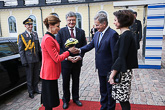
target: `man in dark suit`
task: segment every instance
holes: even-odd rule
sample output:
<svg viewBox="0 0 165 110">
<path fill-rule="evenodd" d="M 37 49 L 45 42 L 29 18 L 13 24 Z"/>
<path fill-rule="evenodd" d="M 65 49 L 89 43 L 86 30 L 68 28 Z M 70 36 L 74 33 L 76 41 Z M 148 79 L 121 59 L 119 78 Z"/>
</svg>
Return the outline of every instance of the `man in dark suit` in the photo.
<svg viewBox="0 0 165 110">
<path fill-rule="evenodd" d="M 77 54 L 75 55 L 71 54 L 70 56 L 61 63 L 62 67 L 62 71 L 63 85 L 63 108 L 66 109 L 68 108 L 70 99 L 70 77 L 72 77 L 72 98 L 75 104 L 76 103 L 78 106 L 82 106 L 82 104 L 79 100 L 79 79 L 82 63 L 82 59 L 84 55 L 82 54 Z M 71 38 L 75 38 L 77 39 L 79 43 L 74 46 L 78 48 L 79 48 L 87 44 L 85 36 L 85 34 L 84 30 L 75 27 L 76 23 L 76 14 L 73 12 L 69 12 L 66 16 L 67 26 L 61 29 L 58 33 L 56 38 L 57 40 L 60 45 L 60 54 L 68 50 L 66 49 L 64 45 L 67 39 Z"/>
<path fill-rule="evenodd" d="M 137 12 L 133 11 L 134 17 L 135 15 L 135 20 L 133 24 L 129 27 L 130 30 L 133 34 L 134 35 L 136 44 L 137 50 L 140 49 L 140 42 L 142 38 L 142 28 L 141 21 L 136 19 L 137 15 Z"/>
<path fill-rule="evenodd" d="M 34 98 L 34 93 L 42 94 L 40 93 L 42 92 L 38 90 L 39 74 L 39 62 L 41 59 L 41 50 L 37 33 L 32 31 L 33 25 L 33 20 L 31 18 L 27 18 L 23 23 L 24 24 L 26 28 L 25 32 L 24 32 L 18 36 L 18 45 L 21 61 L 26 70 L 27 85 L 28 89 L 29 96 L 30 98 Z"/>
<path fill-rule="evenodd" d="M 97 31 L 97 28 L 96 30 L 95 26 L 94 24 L 90 32 L 92 36 L 92 40 L 93 39 L 94 35 Z"/>
<path fill-rule="evenodd" d="M 112 85 L 109 84 L 107 80 L 107 73 L 111 71 L 111 67 L 113 62 L 113 55 L 114 47 L 118 39 L 118 35 L 117 32 L 112 29 L 108 26 L 108 22 L 106 14 L 100 13 L 94 17 L 94 22 L 98 31 L 95 33 L 94 37 L 91 42 L 87 45 L 80 48 L 80 53 L 82 53 L 82 54 L 89 51 L 94 48 L 95 48 L 95 55 L 96 69 L 98 69 L 98 73 L 100 85 L 100 87 L 101 101 L 100 99 L 101 106 L 100 110 L 115 110 L 115 106 L 116 102 L 115 101 L 111 96 Z"/>
</svg>

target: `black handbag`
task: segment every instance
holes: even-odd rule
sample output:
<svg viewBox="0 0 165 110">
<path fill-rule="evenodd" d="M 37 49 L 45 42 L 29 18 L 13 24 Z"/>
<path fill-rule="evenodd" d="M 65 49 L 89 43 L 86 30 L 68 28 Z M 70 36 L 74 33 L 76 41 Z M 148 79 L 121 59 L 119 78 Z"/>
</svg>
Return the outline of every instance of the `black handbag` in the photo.
<svg viewBox="0 0 165 110">
<path fill-rule="evenodd" d="M 115 76 L 114 77 L 114 82 L 116 83 L 120 83 L 121 81 L 122 72 L 117 72 Z M 109 81 L 109 77 L 111 73 L 112 72 L 108 72 L 107 78 Z"/>
</svg>

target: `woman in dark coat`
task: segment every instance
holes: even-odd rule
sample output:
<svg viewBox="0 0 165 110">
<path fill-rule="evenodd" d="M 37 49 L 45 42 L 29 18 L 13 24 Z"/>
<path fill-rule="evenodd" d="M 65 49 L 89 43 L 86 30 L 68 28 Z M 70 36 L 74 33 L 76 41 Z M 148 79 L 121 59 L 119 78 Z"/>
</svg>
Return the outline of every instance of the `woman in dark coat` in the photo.
<svg viewBox="0 0 165 110">
<path fill-rule="evenodd" d="M 137 53 L 137 51 L 135 41 L 131 31 L 129 30 L 129 26 L 132 25 L 132 24 L 134 20 L 134 16 L 132 12 L 128 10 L 120 10 L 113 13 L 115 17 L 114 20 L 114 24 L 116 27 L 116 29 L 120 29 L 120 32 L 121 34 L 118 41 L 117 42 L 114 51 L 114 62 L 112 68 L 111 74 L 109 78 L 110 85 L 111 84 L 113 84 L 112 89 L 112 96 L 114 99 L 119 101 L 122 108 L 122 110 L 130 110 L 131 107 L 130 106 L 129 100 L 131 89 L 132 70 L 134 68 L 138 68 Z M 114 80 L 114 76 L 115 76 L 117 72 L 122 72 L 121 82 L 119 83 L 115 83 Z"/>
</svg>

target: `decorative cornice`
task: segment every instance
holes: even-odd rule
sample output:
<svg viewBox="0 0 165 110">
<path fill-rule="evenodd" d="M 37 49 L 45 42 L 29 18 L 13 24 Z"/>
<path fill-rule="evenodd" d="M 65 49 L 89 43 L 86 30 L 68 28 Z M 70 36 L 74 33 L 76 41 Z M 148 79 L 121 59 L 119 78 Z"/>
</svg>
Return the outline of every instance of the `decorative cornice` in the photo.
<svg viewBox="0 0 165 110">
<path fill-rule="evenodd" d="M 74 7 L 87 6 L 89 5 L 86 4 L 79 4 L 75 5 L 66 5 L 54 6 L 41 7 L 42 9 L 46 9 L 59 8 L 63 8 Z"/>
<path fill-rule="evenodd" d="M 60 7 L 65 5 L 69 6 L 70 4 L 72 8 L 74 4 L 75 5 L 82 5 L 95 4 L 96 3 L 100 5 L 100 3 L 106 4 L 110 2 L 110 3 L 114 1 L 115 0 L 108 0 L 110 1 L 106 0 L 102 0 L 104 1 L 94 1 L 80 2 L 66 3 L 58 3 L 46 4 L 42 5 L 44 4 L 40 5 L 42 4 L 33 5 L 29 5 L 15 6 L 8 6 L 0 7 L 0 9 L 11 9 L 22 8 L 26 8 L 41 7 L 56 6 L 60 6 Z"/>
<path fill-rule="evenodd" d="M 29 10 L 33 9 L 31 10 L 35 9 L 39 9 L 39 7 L 28 7 L 26 8 L 17 8 L 11 9 L 13 8 L 9 9 L 0 9 L 0 11 L 10 11 L 13 10 L 11 11 L 20 10 Z"/>
</svg>

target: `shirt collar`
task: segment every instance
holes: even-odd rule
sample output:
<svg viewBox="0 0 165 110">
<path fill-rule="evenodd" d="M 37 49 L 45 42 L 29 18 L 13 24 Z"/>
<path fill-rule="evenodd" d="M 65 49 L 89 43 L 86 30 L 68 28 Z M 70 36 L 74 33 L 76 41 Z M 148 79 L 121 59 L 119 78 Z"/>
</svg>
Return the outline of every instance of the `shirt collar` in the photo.
<svg viewBox="0 0 165 110">
<path fill-rule="evenodd" d="M 27 30 L 26 31 L 29 35 L 31 35 L 29 34 L 33 32 L 30 32 Z"/>
<path fill-rule="evenodd" d="M 67 26 L 69 30 L 72 29 L 75 31 L 75 27 L 73 28 L 69 28 L 71 27 Z"/>
<path fill-rule="evenodd" d="M 102 30 L 103 36 L 104 34 L 109 27 L 108 25 L 104 30 L 103 32 Z"/>
</svg>

